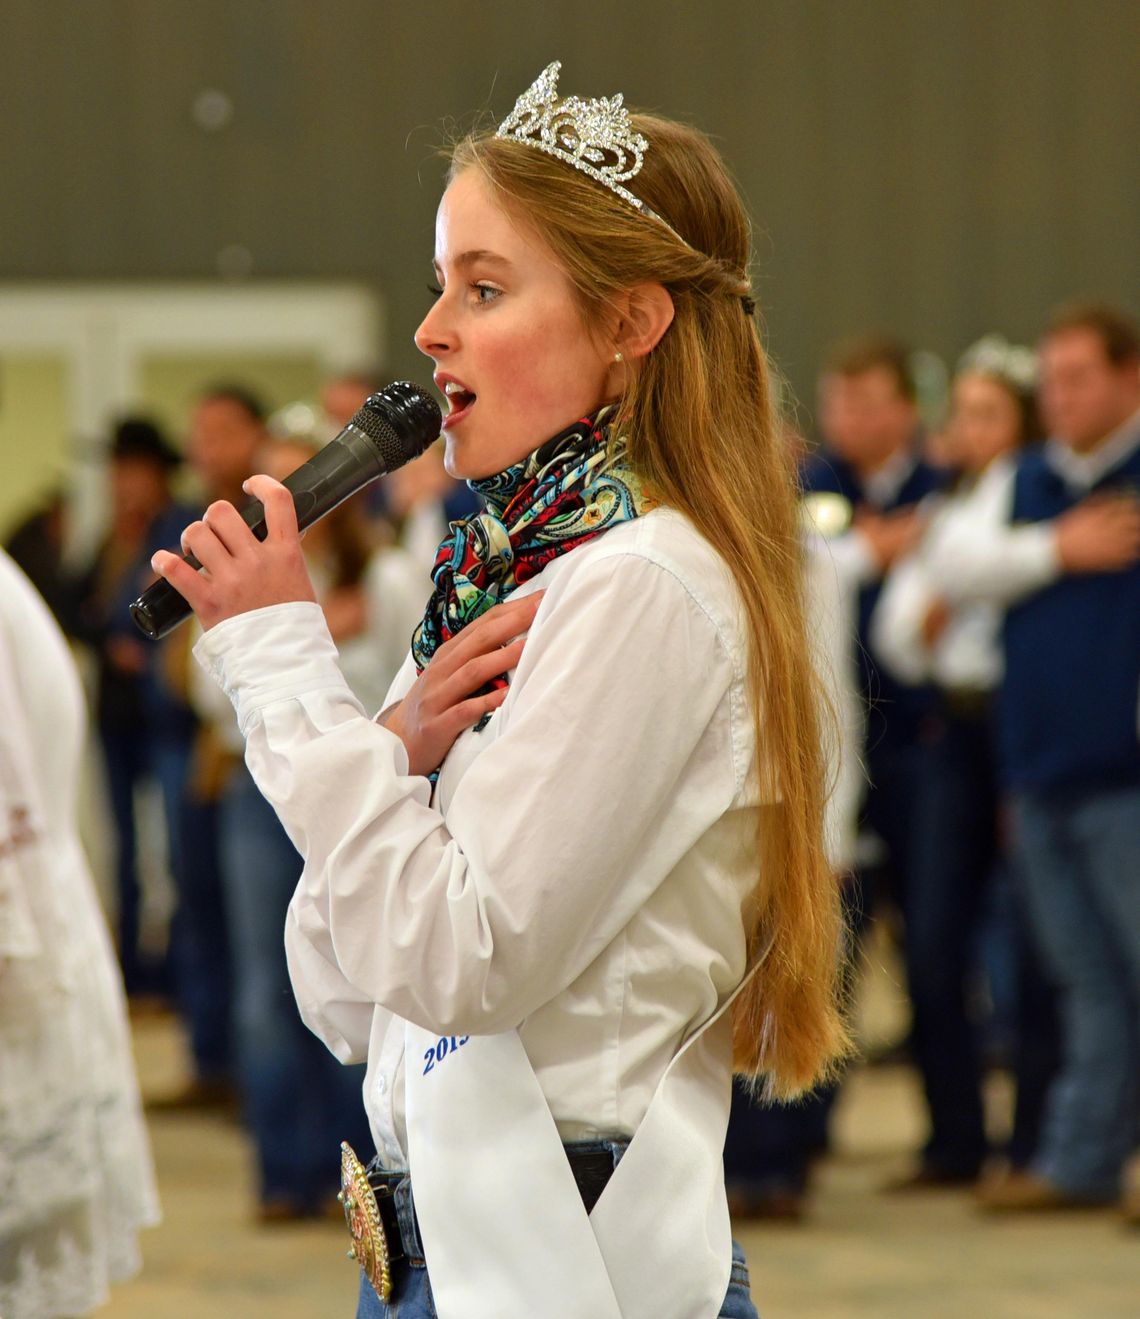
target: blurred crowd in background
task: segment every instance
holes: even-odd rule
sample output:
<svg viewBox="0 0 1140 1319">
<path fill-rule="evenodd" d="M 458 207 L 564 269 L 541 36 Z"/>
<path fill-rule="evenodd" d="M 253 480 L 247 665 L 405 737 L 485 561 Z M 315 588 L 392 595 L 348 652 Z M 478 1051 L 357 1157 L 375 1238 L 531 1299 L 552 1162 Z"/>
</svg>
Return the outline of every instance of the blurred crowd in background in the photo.
<svg viewBox="0 0 1140 1319">
<path fill-rule="evenodd" d="M 847 767 L 832 815 L 837 877 L 850 901 L 852 993 L 869 930 L 887 931 L 904 964 L 913 1022 L 889 1052 L 919 1069 L 929 1114 L 929 1138 L 910 1173 L 883 1191 L 973 1186 L 984 1209 L 1008 1214 L 1074 1203 L 1122 1204 L 1127 1219 L 1140 1221 L 1123 1179 L 1140 1131 L 1140 335 L 1123 311 L 1092 304 L 1060 308 L 1032 347 L 992 335 L 963 351 L 940 408 L 919 397 L 912 348 L 878 333 L 837 345 L 820 368 L 813 426 L 787 426 L 802 455 L 805 557 L 828 583 L 821 621 L 847 734 Z M 341 1068 L 299 1021 L 289 989 L 281 929 L 302 862 L 242 764 L 242 742 L 229 705 L 192 663 L 193 623 L 154 645 L 137 632 L 127 606 L 153 578 L 148 562 L 214 499 L 243 503 L 242 480 L 257 470 L 284 477 L 336 433 L 384 380 L 364 373 L 328 379 L 317 401 L 263 400 L 239 381 L 208 385 L 193 403 L 186 435 L 171 437 L 146 416 L 123 416 L 104 440 L 112 492 L 105 537 L 81 572 L 65 565 L 66 495 L 29 514 L 6 542 L 88 664 L 90 696 L 116 850 L 111 926 L 126 987 L 137 1011 L 168 1004 L 183 1020 L 193 1071 L 184 1090 L 152 1101 L 153 1112 L 212 1106 L 241 1113 L 257 1156 L 260 1221 L 280 1223 L 326 1211 L 330 1154 L 340 1140 L 369 1149 L 357 1068 Z M 430 570 L 448 522 L 478 510 L 473 492 L 448 478 L 438 447 L 348 502 L 305 535 L 307 561 L 349 681 L 367 710 L 378 711 L 431 589 Z M 725 1158 L 734 1212 L 798 1219 L 806 1210 L 812 1164 L 826 1148 L 835 1087 L 789 1109 L 766 1109 L 737 1092 Z M 144 920 L 155 835 L 139 817 L 147 797 L 161 804 L 163 858 L 177 900 L 167 929 Z M 1014 1077 L 1013 1125 L 1001 1131 L 984 1105 L 984 1076 L 997 1067 Z"/>
</svg>

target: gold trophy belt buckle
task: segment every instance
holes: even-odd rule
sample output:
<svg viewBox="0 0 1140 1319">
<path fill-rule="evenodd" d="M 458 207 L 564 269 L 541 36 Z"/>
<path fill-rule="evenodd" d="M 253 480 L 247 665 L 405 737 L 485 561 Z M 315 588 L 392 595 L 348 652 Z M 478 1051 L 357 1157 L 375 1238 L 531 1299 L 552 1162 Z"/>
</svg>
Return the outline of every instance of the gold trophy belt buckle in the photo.
<svg viewBox="0 0 1140 1319">
<path fill-rule="evenodd" d="M 386 1303 L 390 1298 L 392 1286 L 389 1251 L 375 1193 L 368 1181 L 366 1170 L 349 1144 L 341 1142 L 341 1190 L 338 1196 L 353 1243 L 347 1255 L 359 1264 L 381 1301 Z"/>
</svg>

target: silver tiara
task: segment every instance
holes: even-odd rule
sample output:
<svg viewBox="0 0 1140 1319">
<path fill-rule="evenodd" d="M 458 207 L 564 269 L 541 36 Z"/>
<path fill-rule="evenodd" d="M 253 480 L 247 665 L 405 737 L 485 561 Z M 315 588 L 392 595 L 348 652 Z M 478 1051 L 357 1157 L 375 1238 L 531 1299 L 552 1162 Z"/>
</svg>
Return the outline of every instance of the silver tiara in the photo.
<svg viewBox="0 0 1140 1319">
<path fill-rule="evenodd" d="M 679 238 L 672 226 L 624 185 L 640 171 L 650 143 L 633 128 L 621 94 L 585 101 L 575 96 L 559 99 L 557 87 L 562 62 L 554 60 L 518 99 L 513 109 L 499 127 L 495 136 L 527 144 L 562 160 L 606 186 L 646 216 L 664 225 Z"/>
<path fill-rule="evenodd" d="M 1007 382 L 1020 392 L 1027 393 L 1034 389 L 1037 377 L 1037 364 L 1036 355 L 1032 349 L 1009 343 L 1002 335 L 992 334 L 984 337 L 965 351 L 959 360 L 957 368 L 958 372 L 976 372 L 997 377 Z"/>
</svg>

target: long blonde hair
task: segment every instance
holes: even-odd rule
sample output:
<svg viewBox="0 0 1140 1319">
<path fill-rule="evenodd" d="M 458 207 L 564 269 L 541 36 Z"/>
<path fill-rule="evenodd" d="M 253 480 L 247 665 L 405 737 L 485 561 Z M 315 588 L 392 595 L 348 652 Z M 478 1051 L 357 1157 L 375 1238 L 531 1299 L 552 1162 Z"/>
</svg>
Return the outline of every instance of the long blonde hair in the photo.
<svg viewBox="0 0 1140 1319">
<path fill-rule="evenodd" d="M 717 152 L 698 131 L 654 116 L 636 115 L 633 124 L 651 143 L 642 169 L 631 186 L 685 241 L 587 176 L 524 144 L 475 133 L 452 149 L 451 177 L 470 167 L 480 170 L 508 211 L 541 235 L 577 289 L 585 324 L 594 331 L 611 319 L 615 298 L 644 281 L 662 283 L 673 299 L 675 318 L 657 346 L 630 371 L 615 430 L 626 439 L 628 459 L 660 500 L 684 513 L 722 555 L 738 586 L 747 622 L 750 687 L 763 801 L 776 802 L 759 810 L 758 876 L 746 913 L 750 957 L 770 943 L 767 960 L 734 1004 L 734 1064 L 776 1098 L 791 1098 L 826 1077 L 850 1045 L 839 1004 L 841 916 L 838 886 L 824 854 L 822 821 L 825 799 L 820 694 L 810 660 L 804 618 L 797 490 L 792 457 L 775 421 L 766 360 L 749 306 L 749 226 L 742 204 Z"/>
</svg>

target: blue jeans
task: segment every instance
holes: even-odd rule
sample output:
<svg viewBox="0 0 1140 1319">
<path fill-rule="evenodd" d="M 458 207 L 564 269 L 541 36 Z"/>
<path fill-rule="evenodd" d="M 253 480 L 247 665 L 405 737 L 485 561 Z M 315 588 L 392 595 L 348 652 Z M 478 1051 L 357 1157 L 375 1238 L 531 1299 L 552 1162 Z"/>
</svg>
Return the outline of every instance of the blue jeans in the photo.
<svg viewBox="0 0 1140 1319">
<path fill-rule="evenodd" d="M 368 1280 L 362 1274 L 356 1319 L 406 1319 L 437 1319 L 426 1266 L 402 1269 L 401 1284 L 395 1288 L 389 1304 L 381 1302 Z M 742 1249 L 733 1241 L 730 1283 L 718 1319 L 760 1319 L 750 1297 L 749 1276 Z"/>
<path fill-rule="evenodd" d="M 725 1177 L 730 1191 L 758 1197 L 780 1192 L 803 1193 L 807 1186 L 811 1161 L 827 1147 L 829 1115 L 839 1087 L 830 1085 L 791 1104 L 768 1105 L 752 1098 L 741 1080 L 734 1077 L 730 1116 L 724 1152 Z"/>
<path fill-rule="evenodd" d="M 1058 985 L 1064 1059 L 1048 1095 L 1041 1143 L 1034 1170 L 1070 1194 L 1095 1200 L 1109 1200 L 1118 1193 L 1121 1170 L 1137 1140 L 1140 1091 L 1140 786 L 1041 797 L 1025 793 L 1015 801 L 1016 840 L 1031 921 L 1046 969 Z"/>
<path fill-rule="evenodd" d="M 119 958 L 126 990 L 130 995 L 140 988 L 139 917 L 141 895 L 138 872 L 138 843 L 134 800 L 136 787 L 147 777 L 149 740 L 143 727 L 127 729 L 100 727 L 100 737 L 103 751 L 108 793 L 115 829 L 117 896 L 117 926 Z"/>
<path fill-rule="evenodd" d="M 979 1023 L 969 1011 L 970 977 L 975 968 L 974 943 L 981 919 L 983 891 L 994 876 L 997 860 L 996 791 L 987 720 L 945 716 L 933 722 L 917 781 L 913 865 L 904 913 L 907 978 L 913 1007 L 912 1048 L 922 1075 L 932 1131 L 923 1155 L 926 1166 L 945 1175 L 975 1176 L 987 1154 L 981 1098 Z"/>
<path fill-rule="evenodd" d="M 186 739 L 158 739 L 152 747 L 152 764 L 162 792 L 177 901 L 170 932 L 170 954 L 179 1009 L 186 1027 L 197 1077 L 203 1080 L 227 1080 L 231 1072 L 232 1046 L 230 1027 L 230 967 L 227 925 L 219 869 L 216 802 L 195 797 L 190 788 L 191 743 Z"/>
<path fill-rule="evenodd" d="M 874 744 L 870 731 L 865 756 L 869 781 L 860 826 L 876 834 L 886 846 L 887 858 L 859 874 L 858 931 L 881 908 L 884 899 L 890 899 L 901 909 L 905 910 L 911 879 L 911 868 L 915 844 L 915 810 L 917 786 L 925 751 L 920 745 L 900 742 L 897 737 Z"/>
<path fill-rule="evenodd" d="M 362 1096 L 364 1066 L 343 1066 L 301 1022 L 290 985 L 284 947 L 284 928 L 287 909 L 303 863 L 273 811 L 242 764 L 233 774 L 220 803 L 220 834 L 223 877 L 233 955 L 235 1044 L 248 1124 L 257 1151 L 261 1200 L 289 1203 L 303 1212 L 317 1210 L 336 1193 L 335 1154 L 341 1140 L 347 1140 L 365 1162 L 372 1147 Z"/>
</svg>

